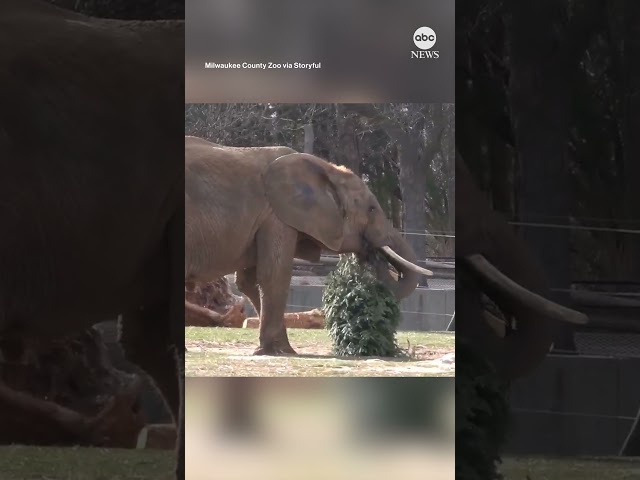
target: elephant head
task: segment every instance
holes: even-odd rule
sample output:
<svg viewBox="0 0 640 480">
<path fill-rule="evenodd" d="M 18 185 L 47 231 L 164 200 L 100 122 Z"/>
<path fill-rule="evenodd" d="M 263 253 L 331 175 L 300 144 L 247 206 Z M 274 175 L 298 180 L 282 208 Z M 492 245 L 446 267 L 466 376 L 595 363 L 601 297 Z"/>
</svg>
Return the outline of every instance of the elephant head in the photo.
<svg viewBox="0 0 640 480">
<path fill-rule="evenodd" d="M 398 272 L 397 281 L 390 273 L 387 266 L 376 265 L 377 276 L 393 293 L 399 300 L 406 297 L 417 287 L 419 274 L 432 275 L 430 271 L 415 265 L 416 256 L 411 247 L 386 217 L 380 205 L 363 180 L 346 168 L 333 165 L 310 154 L 292 153 L 280 157 L 270 163 L 262 175 L 268 201 L 275 214 L 281 221 L 302 233 L 304 237 L 298 245 L 305 252 L 297 252 L 296 256 L 308 260 L 318 260 L 322 248 L 338 253 L 357 253 L 362 259 L 377 250 L 384 252 L 388 261 Z"/>
<path fill-rule="evenodd" d="M 487 354 L 503 377 L 511 379 L 525 375 L 542 361 L 552 346 L 552 329 L 554 322 L 563 321 L 581 324 L 588 322 L 585 315 L 557 304 L 545 298 L 548 290 L 544 273 L 539 264 L 532 256 L 525 242 L 510 228 L 505 219 L 492 209 L 474 182 L 461 157 L 456 155 L 456 193 L 457 197 L 456 226 L 456 257 L 458 270 L 456 274 L 457 316 L 457 333 Z M 488 312 L 483 302 L 483 294 L 493 300 L 510 324 L 514 319 L 515 329 L 506 328 L 507 334 L 503 337 L 498 336 L 490 324 L 498 319 Z"/>
</svg>

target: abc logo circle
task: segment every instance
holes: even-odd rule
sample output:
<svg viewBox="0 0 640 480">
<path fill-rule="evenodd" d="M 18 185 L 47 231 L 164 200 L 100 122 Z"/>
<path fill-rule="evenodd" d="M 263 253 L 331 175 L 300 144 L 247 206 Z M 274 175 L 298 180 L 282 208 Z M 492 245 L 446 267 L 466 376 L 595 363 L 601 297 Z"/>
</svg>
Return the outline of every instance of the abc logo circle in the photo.
<svg viewBox="0 0 640 480">
<path fill-rule="evenodd" d="M 423 50 L 427 50 L 434 46 L 436 42 L 436 34 L 432 28 L 426 27 L 420 27 L 414 32 L 413 39 L 414 42 L 417 47 Z"/>
</svg>

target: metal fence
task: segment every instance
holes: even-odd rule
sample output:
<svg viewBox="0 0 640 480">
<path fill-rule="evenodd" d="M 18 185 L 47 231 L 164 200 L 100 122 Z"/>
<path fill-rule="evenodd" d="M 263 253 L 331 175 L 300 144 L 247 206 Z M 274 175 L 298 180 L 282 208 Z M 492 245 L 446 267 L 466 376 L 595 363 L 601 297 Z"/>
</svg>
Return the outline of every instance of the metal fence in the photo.
<svg viewBox="0 0 640 480">
<path fill-rule="evenodd" d="M 511 403 L 514 414 L 514 419 L 507 449 L 508 453 L 516 454 L 609 456 L 618 455 L 631 430 L 640 407 L 640 384 L 637 380 L 640 369 L 640 358 L 626 358 L 606 356 L 568 355 L 550 355 L 532 375 L 513 384 L 511 395 Z"/>
<path fill-rule="evenodd" d="M 519 454 L 568 455 L 618 455 L 630 433 L 640 409 L 640 384 L 637 380 L 640 369 L 640 283 L 601 282 L 575 282 L 567 289 L 555 289 L 568 294 L 568 306 L 588 314 L 589 323 L 576 329 L 574 333 L 576 352 L 566 355 L 550 355 L 532 375 L 517 382 L 513 387 L 511 402 L 514 414 L 514 426 L 508 448 L 510 453 Z"/>
<path fill-rule="evenodd" d="M 584 355 L 610 356 L 620 358 L 636 357 L 640 359 L 640 334 L 636 333 L 604 332 L 586 332 L 575 332 L 574 337 L 577 352 Z"/>
</svg>

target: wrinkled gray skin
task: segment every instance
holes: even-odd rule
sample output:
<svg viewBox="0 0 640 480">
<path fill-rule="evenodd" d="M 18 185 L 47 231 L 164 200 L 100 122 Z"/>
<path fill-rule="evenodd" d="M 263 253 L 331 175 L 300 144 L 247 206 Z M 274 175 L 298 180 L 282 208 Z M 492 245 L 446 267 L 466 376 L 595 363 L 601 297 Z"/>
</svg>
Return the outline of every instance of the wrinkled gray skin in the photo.
<svg viewBox="0 0 640 480">
<path fill-rule="evenodd" d="M 207 281 L 236 271 L 236 285 L 250 300 L 260 317 L 260 344 L 255 354 L 295 354 L 289 343 L 283 317 L 290 285 L 293 257 L 317 262 L 323 249 L 338 253 L 354 252 L 363 255 L 381 246 L 389 246 L 408 261 L 415 263 L 416 257 L 411 248 L 389 222 L 376 199 L 359 177 L 342 167 L 338 167 L 311 155 L 298 153 L 286 147 L 241 148 L 223 147 L 195 137 L 185 137 L 185 281 Z M 417 286 L 419 276 L 403 267 L 398 267 L 402 277 L 395 281 L 387 268 L 378 268 L 380 279 L 391 288 L 398 299 L 408 296 Z"/>
<path fill-rule="evenodd" d="M 161 391 L 179 427 L 179 439 L 183 438 L 181 411 L 182 392 L 181 383 L 184 355 L 183 278 L 184 180 L 182 166 L 183 146 L 184 22 L 130 22 L 94 19 L 35 0 L 4 0 L 0 2 L 0 132 L 0 334 L 6 341 L 19 336 L 56 336 L 87 328 L 93 324 L 122 314 L 121 341 L 128 358 L 149 373 Z M 180 448 L 176 478 L 184 478 L 184 451 Z"/>
<path fill-rule="evenodd" d="M 461 157 L 457 156 L 456 161 L 456 310 L 457 336 L 468 340 L 487 355 L 505 378 L 512 379 L 526 375 L 544 359 L 552 344 L 552 321 L 534 312 L 491 288 L 482 280 L 465 268 L 465 257 L 474 254 L 481 254 L 502 272 L 517 283 L 533 292 L 546 296 L 548 289 L 544 273 L 525 243 L 507 223 L 503 216 L 491 209 L 486 199 L 475 183 Z M 515 317 L 518 329 L 503 338 L 498 337 L 489 324 L 482 319 L 481 293 L 487 293 L 503 311 Z"/>
</svg>

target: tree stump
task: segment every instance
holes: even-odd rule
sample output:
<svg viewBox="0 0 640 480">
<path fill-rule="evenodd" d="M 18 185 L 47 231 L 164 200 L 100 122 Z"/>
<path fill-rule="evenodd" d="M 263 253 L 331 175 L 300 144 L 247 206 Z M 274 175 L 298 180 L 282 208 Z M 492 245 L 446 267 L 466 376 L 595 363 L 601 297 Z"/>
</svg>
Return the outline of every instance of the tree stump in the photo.
<svg viewBox="0 0 640 480">
<path fill-rule="evenodd" d="M 215 281 L 199 284 L 192 282 L 185 283 L 185 326 L 214 327 L 241 327 L 246 317 L 244 310 L 244 297 L 233 294 L 227 279 L 223 277 Z"/>
<path fill-rule="evenodd" d="M 107 347 L 99 331 L 93 327 L 75 335 L 45 339 L 0 338 L 0 444 L 19 443 L 33 445 L 78 445 L 129 448 L 135 447 L 138 435 L 147 420 L 140 408 L 142 381 L 138 374 L 125 372 L 115 368 L 109 356 Z"/>
</svg>

